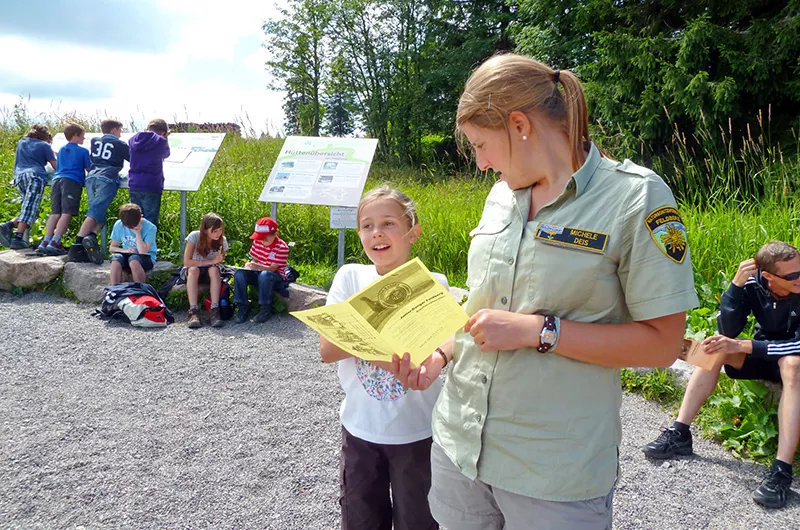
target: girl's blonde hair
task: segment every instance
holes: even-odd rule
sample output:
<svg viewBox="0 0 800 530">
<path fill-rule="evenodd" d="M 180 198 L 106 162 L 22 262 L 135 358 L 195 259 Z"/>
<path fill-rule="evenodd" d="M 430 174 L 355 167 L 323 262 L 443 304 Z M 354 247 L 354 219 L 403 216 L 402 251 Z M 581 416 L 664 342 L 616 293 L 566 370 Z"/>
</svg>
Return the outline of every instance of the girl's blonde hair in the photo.
<svg viewBox="0 0 800 530">
<path fill-rule="evenodd" d="M 223 243 L 222 236 L 217 240 L 211 240 L 206 233 L 210 230 L 215 230 L 223 227 L 224 234 L 224 221 L 217 213 L 208 213 L 203 216 L 201 223 L 199 237 L 195 250 L 199 255 L 205 258 L 211 251 L 219 251 Z"/>
<path fill-rule="evenodd" d="M 360 228 L 360 218 L 362 209 L 368 204 L 380 199 L 388 199 L 393 200 L 399 204 L 403 210 L 405 219 L 408 223 L 410 229 L 414 228 L 418 223 L 418 218 L 415 206 L 413 202 L 407 195 L 400 191 L 384 185 L 372 190 L 362 197 L 357 210 L 357 223 Z"/>
<path fill-rule="evenodd" d="M 464 152 L 471 152 L 469 144 L 462 130 L 463 124 L 470 123 L 480 128 L 509 130 L 509 115 L 514 111 L 520 111 L 529 116 L 535 115 L 545 118 L 565 133 L 571 147 L 573 170 L 577 171 L 585 161 L 585 150 L 590 140 L 587 105 L 582 87 L 576 76 L 568 70 L 559 71 L 530 58 L 514 54 L 494 55 L 474 71 L 467 81 L 459 102 L 456 119 L 456 135 Z"/>
</svg>

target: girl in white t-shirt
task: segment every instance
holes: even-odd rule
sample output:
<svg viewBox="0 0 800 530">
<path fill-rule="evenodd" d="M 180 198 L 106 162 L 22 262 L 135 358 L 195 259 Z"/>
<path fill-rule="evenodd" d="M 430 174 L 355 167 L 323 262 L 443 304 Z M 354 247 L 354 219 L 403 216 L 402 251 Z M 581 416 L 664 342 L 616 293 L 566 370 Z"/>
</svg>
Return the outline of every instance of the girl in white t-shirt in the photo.
<svg viewBox="0 0 800 530">
<path fill-rule="evenodd" d="M 185 238 L 184 262 L 181 271 L 181 278 L 185 280 L 190 307 L 188 324 L 188 328 L 198 328 L 203 326 L 198 303 L 200 282 L 209 282 L 211 305 L 209 311 L 209 318 L 211 326 L 220 327 L 224 322 L 220 317 L 219 305 L 220 301 L 221 285 L 220 264 L 223 260 L 229 247 L 224 234 L 224 223 L 222 218 L 214 213 L 206 213 L 202 219 L 200 229 L 192 232 Z"/>
<path fill-rule="evenodd" d="M 439 529 L 428 508 L 427 494 L 431 486 L 430 459 L 432 410 L 441 388 L 439 380 L 424 391 L 408 391 L 387 369 L 392 363 L 368 362 L 355 357 L 321 337 L 320 349 L 322 360 L 327 363 L 338 361 L 338 373 L 345 396 L 340 408 L 342 427 L 342 447 L 340 469 L 340 504 L 342 508 L 342 530 L 378 529 L 413 530 Z M 373 265 L 349 264 L 342 267 L 335 276 L 327 300 L 328 305 L 344 301 L 382 276 L 407 262 L 410 257 L 412 244 L 419 238 L 421 230 L 413 203 L 404 193 L 382 186 L 365 195 L 360 202 L 357 215 L 359 235 L 363 248 Z M 447 289 L 447 280 L 442 274 L 433 274 Z"/>
</svg>

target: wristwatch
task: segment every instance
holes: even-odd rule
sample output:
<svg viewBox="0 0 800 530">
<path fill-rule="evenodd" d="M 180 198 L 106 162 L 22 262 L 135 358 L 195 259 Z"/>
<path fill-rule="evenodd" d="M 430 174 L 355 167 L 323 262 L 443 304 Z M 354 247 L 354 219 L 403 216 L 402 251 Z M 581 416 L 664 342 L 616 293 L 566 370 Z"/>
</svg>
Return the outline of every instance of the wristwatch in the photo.
<svg viewBox="0 0 800 530">
<path fill-rule="evenodd" d="M 538 352 L 545 353 L 555 347 L 559 339 L 560 325 L 560 318 L 552 315 L 546 315 L 544 318 L 544 324 L 540 334 L 540 345 L 536 348 Z"/>
</svg>

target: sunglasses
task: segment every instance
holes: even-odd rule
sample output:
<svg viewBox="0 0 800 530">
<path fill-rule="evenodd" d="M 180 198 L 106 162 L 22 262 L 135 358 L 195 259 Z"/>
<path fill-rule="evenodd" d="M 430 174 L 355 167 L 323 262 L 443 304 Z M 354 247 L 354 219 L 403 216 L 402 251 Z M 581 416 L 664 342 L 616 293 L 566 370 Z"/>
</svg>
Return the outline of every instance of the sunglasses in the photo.
<svg viewBox="0 0 800 530">
<path fill-rule="evenodd" d="M 796 271 L 783 276 L 778 275 L 774 275 L 786 281 L 794 281 L 800 278 L 800 271 Z"/>
</svg>

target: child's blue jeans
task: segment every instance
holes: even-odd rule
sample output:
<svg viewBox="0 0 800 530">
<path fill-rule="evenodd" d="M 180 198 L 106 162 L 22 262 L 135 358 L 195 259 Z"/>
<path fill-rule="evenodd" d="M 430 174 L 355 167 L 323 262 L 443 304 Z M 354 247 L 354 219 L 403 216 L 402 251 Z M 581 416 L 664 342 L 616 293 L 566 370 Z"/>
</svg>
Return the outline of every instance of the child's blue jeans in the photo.
<svg viewBox="0 0 800 530">
<path fill-rule="evenodd" d="M 239 269 L 234 273 L 234 303 L 238 305 L 248 304 L 248 285 L 258 286 L 259 299 L 258 301 L 260 306 L 272 307 L 272 294 L 275 287 L 278 282 L 284 282 L 283 277 L 275 272 Z"/>
</svg>

